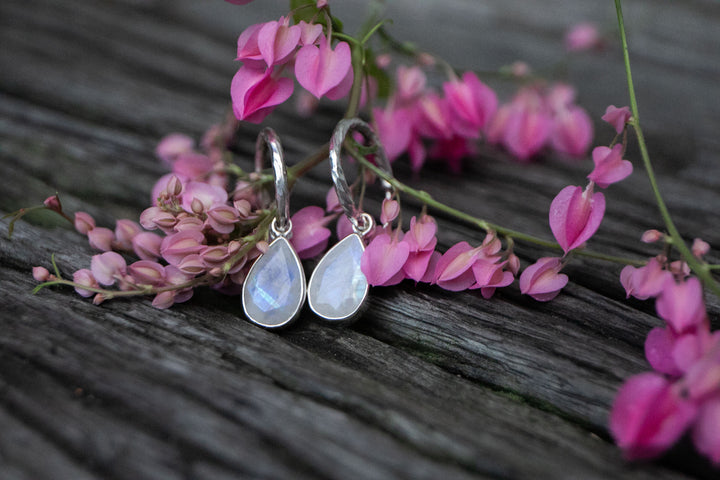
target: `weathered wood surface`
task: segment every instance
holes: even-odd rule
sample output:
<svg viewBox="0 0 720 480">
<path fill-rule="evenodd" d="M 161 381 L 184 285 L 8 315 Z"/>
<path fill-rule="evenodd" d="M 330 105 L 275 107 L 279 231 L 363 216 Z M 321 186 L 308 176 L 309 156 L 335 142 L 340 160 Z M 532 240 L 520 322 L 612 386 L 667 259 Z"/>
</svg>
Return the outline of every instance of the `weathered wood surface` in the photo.
<svg viewBox="0 0 720 480">
<path fill-rule="evenodd" d="M 607 416 L 616 388 L 630 375 L 648 369 L 641 347 L 646 333 L 659 323 L 650 304 L 626 300 L 616 278 L 621 267 L 577 259 L 568 269 L 572 281 L 557 300 L 543 305 L 522 297 L 514 286 L 485 301 L 475 293 L 456 293 L 409 285 L 373 290 L 368 313 L 351 328 L 331 328 L 305 314 L 297 326 L 280 334 L 264 331 L 243 320 L 238 300 L 206 292 L 168 311 L 155 311 L 147 300 L 115 301 L 96 307 L 67 289 L 46 290 L 33 297 L 30 267 L 48 264 L 53 252 L 65 274 L 87 266 L 92 253 L 84 240 L 67 228 L 21 222 L 10 242 L 5 223 L 0 228 L 0 477 L 13 479 L 274 478 L 458 478 L 716 478 L 716 474 L 685 442 L 659 462 L 628 465 L 608 437 Z M 284 14 L 283 2 L 260 0 L 240 9 L 219 0 L 75 0 L 3 0 L 0 4 L 0 212 L 35 204 L 57 190 L 68 210 L 87 210 L 108 227 L 115 218 L 136 218 L 148 202 L 150 186 L 163 171 L 151 152 L 157 139 L 174 130 L 198 136 L 226 110 L 236 35 L 248 24 Z M 626 8 L 641 109 L 664 192 L 682 230 L 720 246 L 717 224 L 720 201 L 720 60 L 720 7 L 713 1 L 628 0 Z M 562 31 L 573 22 L 590 19 L 614 28 L 614 11 L 610 0 L 488 1 L 456 0 L 432 1 L 388 1 L 396 32 L 464 67 L 488 70 L 521 58 L 540 69 L 560 59 Z M 554 159 L 522 167 L 492 153 L 466 163 L 466 175 L 455 177 L 433 166 L 416 184 L 446 202 L 514 228 L 549 237 L 546 214 L 550 200 L 563 185 L 581 183 L 590 163 L 570 164 Z M 592 244 L 611 253 L 642 258 L 654 252 L 637 241 L 643 230 L 661 225 L 640 168 L 631 179 L 610 189 L 607 218 Z M 619 49 L 615 43 L 603 54 L 577 55 L 567 68 L 584 104 L 597 119 L 606 105 L 627 103 Z M 340 111 L 328 105 L 311 121 L 299 120 L 288 106 L 267 120 L 280 134 L 292 163 L 327 140 Z M 292 209 L 321 202 L 330 181 L 324 167 L 300 181 L 293 195 Z M 480 242 L 480 233 L 440 216 L 442 248 L 462 239 Z M 245 127 L 240 148 L 250 153 L 257 128 Z M 337 11 L 362 12 L 365 2 L 338 2 Z M 548 252 L 519 246 L 524 263 Z M 598 144 L 609 142 L 612 132 L 598 124 Z M 709 297 L 711 317 L 717 329 L 718 301 Z M 398 167 L 398 176 L 412 182 L 406 167 Z"/>
</svg>

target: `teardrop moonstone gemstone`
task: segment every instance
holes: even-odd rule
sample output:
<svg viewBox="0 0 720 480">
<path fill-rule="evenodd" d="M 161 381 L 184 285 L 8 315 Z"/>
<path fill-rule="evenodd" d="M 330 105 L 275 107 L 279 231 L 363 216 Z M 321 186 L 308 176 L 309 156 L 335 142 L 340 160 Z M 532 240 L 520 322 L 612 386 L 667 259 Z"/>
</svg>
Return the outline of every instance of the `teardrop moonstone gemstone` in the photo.
<svg viewBox="0 0 720 480">
<path fill-rule="evenodd" d="M 315 269 L 310 280 L 308 290 L 308 302 L 311 309 L 318 315 L 326 320 L 341 321 L 349 320 L 357 314 L 368 292 L 368 282 L 361 270 L 361 258 L 365 248 L 361 237 L 357 234 L 351 234 L 342 240 L 326 253 Z"/>
<path fill-rule="evenodd" d="M 275 328 L 284 326 L 296 319 L 305 300 L 306 288 L 305 276 L 299 258 L 285 237 L 278 236 L 269 246 L 266 252 L 258 258 L 251 268 L 243 286 L 242 297 L 243 307 L 248 318 L 255 323 L 267 328 Z"/>
</svg>

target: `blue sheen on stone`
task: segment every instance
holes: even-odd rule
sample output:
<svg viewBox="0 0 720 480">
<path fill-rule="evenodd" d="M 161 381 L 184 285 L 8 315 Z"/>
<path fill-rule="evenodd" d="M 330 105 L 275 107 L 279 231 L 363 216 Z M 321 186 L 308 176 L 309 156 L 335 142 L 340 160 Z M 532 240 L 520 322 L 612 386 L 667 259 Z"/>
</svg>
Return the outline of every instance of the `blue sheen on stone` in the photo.
<svg viewBox="0 0 720 480">
<path fill-rule="evenodd" d="M 367 295 L 368 287 L 367 279 L 361 270 L 361 259 L 364 249 L 364 245 L 360 236 L 356 234 L 351 234 L 336 245 L 324 256 L 312 274 L 308 289 L 308 301 L 311 308 L 318 315 L 328 320 L 347 320 L 353 317 L 358 311 Z"/>
<path fill-rule="evenodd" d="M 270 245 L 265 253 L 255 261 L 244 283 L 242 298 L 246 315 L 254 322 L 269 328 L 283 326 L 296 318 L 304 302 L 305 296 L 305 277 L 298 256 L 284 237 L 278 237 Z"/>
</svg>

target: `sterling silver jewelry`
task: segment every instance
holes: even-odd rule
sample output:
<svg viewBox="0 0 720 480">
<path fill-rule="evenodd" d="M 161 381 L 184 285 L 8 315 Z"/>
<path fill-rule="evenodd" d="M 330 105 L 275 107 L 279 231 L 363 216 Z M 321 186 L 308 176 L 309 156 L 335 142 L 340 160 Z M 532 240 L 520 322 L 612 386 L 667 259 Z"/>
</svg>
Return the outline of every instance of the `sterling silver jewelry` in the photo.
<svg viewBox="0 0 720 480">
<path fill-rule="evenodd" d="M 305 301 L 306 293 L 306 280 L 300 259 L 289 242 L 292 230 L 292 223 L 289 217 L 289 193 L 286 166 L 283 158 L 282 147 L 276 134 L 271 128 L 266 128 L 259 134 L 256 144 L 255 171 L 259 173 L 262 169 L 267 152 L 270 154 L 274 177 L 276 208 L 276 215 L 270 226 L 270 244 L 265 253 L 259 256 L 251 268 L 243 285 L 242 302 L 246 316 L 253 322 L 263 327 L 271 329 L 287 326 L 297 318 Z"/>
<path fill-rule="evenodd" d="M 343 239 L 326 253 L 313 272 L 308 285 L 308 303 L 313 312 L 325 320 L 335 322 L 349 322 L 355 319 L 360 311 L 368 292 L 368 282 L 361 270 L 361 258 L 365 248 L 364 237 L 373 230 L 375 223 L 372 216 L 357 209 L 341 165 L 341 153 L 343 144 L 348 133 L 354 131 L 361 133 L 370 144 L 377 147 L 375 154 L 376 162 L 379 168 L 392 175 L 391 168 L 383 148 L 370 126 L 359 118 L 341 120 L 335 129 L 329 145 L 329 155 L 332 177 L 339 202 L 351 224 L 354 232 Z M 386 198 L 392 198 L 392 186 L 383 180 L 382 183 L 386 193 Z"/>
</svg>

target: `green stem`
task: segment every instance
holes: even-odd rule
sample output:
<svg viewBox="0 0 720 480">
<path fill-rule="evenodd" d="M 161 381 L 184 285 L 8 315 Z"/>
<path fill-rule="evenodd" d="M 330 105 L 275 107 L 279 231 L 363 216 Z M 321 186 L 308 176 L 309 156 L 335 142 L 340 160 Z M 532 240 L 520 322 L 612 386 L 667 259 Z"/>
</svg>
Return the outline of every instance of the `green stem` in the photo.
<svg viewBox="0 0 720 480">
<path fill-rule="evenodd" d="M 366 168 L 370 170 L 376 175 L 386 181 L 398 191 L 417 199 L 427 206 L 456 218 L 485 231 L 493 231 L 506 237 L 554 250 L 562 250 L 559 244 L 497 225 L 486 220 L 478 218 L 442 203 L 434 199 L 427 192 L 415 189 L 402 183 L 376 166 L 361 155 L 355 155 L 352 149 L 347 150 Z M 574 252 L 577 255 L 627 265 L 643 265 L 647 262 L 613 256 L 585 250 L 579 250 Z"/>
<path fill-rule="evenodd" d="M 358 113 L 362 91 L 362 86 L 364 77 L 363 72 L 365 57 L 365 51 L 363 45 L 353 44 L 351 48 L 351 57 L 353 73 L 354 77 L 349 99 L 348 107 L 346 111 L 345 118 L 351 118 L 356 117 Z"/>
<path fill-rule="evenodd" d="M 715 281 L 706 265 L 698 260 L 693 254 L 682 238 L 672 219 L 660 192 L 649 155 L 639 119 L 639 114 L 632 75 L 627 41 L 621 4 L 621 0 L 615 0 L 615 4 L 623 52 L 623 56 L 628 86 L 630 105 L 633 116 L 630 122 L 636 133 L 642 159 L 649 180 L 661 215 L 674 245 L 688 265 L 706 287 L 713 291 L 716 295 L 720 296 L 720 285 Z"/>
</svg>

